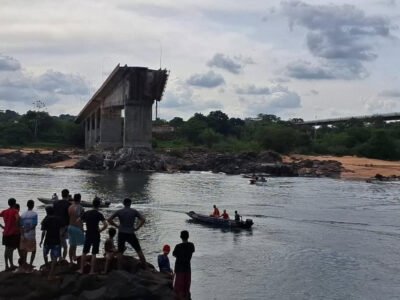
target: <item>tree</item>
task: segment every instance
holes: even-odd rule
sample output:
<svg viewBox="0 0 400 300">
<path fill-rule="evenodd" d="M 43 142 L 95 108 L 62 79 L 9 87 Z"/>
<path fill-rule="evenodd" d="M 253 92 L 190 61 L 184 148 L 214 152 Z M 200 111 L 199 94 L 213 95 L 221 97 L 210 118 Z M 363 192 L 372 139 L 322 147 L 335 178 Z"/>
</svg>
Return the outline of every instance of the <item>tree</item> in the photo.
<svg viewBox="0 0 400 300">
<path fill-rule="evenodd" d="M 211 111 L 207 117 L 207 122 L 210 128 L 211 128 L 216 132 L 221 134 L 226 135 L 229 133 L 229 118 L 226 114 L 221 111 L 217 110 L 219 111 Z"/>
<path fill-rule="evenodd" d="M 210 128 L 206 128 L 201 132 L 200 137 L 201 141 L 205 144 L 206 144 L 208 148 L 211 148 L 213 144 L 217 143 L 221 138 L 222 140 L 222 135 L 217 133 L 212 129 Z"/>
<path fill-rule="evenodd" d="M 178 128 L 184 125 L 184 120 L 182 118 L 178 117 L 174 117 L 173 119 L 169 121 L 169 125 L 174 126 L 172 127 Z"/>
</svg>

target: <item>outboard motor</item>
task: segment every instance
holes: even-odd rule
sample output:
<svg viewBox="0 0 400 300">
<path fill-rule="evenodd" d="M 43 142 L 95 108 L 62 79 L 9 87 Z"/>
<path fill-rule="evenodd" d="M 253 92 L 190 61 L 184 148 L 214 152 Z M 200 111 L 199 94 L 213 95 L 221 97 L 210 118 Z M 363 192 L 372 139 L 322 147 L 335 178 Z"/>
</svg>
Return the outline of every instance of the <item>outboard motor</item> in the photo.
<svg viewBox="0 0 400 300">
<path fill-rule="evenodd" d="M 254 223 L 253 223 L 252 219 L 246 219 L 245 223 L 246 227 L 250 228 Z"/>
</svg>

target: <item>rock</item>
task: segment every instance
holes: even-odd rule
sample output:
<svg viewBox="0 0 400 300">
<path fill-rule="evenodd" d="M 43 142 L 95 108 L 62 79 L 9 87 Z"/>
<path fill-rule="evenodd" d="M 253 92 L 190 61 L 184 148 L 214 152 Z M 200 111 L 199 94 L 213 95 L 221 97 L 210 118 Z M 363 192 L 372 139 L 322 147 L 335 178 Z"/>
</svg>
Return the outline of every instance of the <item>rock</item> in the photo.
<svg viewBox="0 0 400 300">
<path fill-rule="evenodd" d="M 48 164 L 63 161 L 71 158 L 67 155 L 56 151 L 51 152 L 53 153 L 41 153 L 37 150 L 33 151 L 35 152 L 25 153 L 19 151 L 15 151 L 8 153 L 0 155 L 0 166 L 7 166 L 30 167 L 42 167 Z"/>
<path fill-rule="evenodd" d="M 55 274 L 60 278 L 56 280 L 48 280 L 46 272 L 40 272 L 36 271 L 29 274 L 19 274 L 11 272 L 0 272 L 0 300 L 12 299 L 23 300 L 45 300 L 49 299 L 72 300 L 81 300 L 136 299 L 150 299 L 170 300 L 174 299 L 174 294 L 172 288 L 172 282 L 162 274 L 156 271 L 152 265 L 148 264 L 147 269 L 143 270 L 140 266 L 140 262 L 132 257 L 125 257 L 123 263 L 124 270 L 115 270 L 105 275 L 81 275 L 74 272 L 73 269 L 68 271 L 68 267 L 61 265 L 56 265 Z M 99 258 L 99 269 L 104 268 L 104 258 Z M 114 262 L 111 267 L 116 267 Z"/>
</svg>

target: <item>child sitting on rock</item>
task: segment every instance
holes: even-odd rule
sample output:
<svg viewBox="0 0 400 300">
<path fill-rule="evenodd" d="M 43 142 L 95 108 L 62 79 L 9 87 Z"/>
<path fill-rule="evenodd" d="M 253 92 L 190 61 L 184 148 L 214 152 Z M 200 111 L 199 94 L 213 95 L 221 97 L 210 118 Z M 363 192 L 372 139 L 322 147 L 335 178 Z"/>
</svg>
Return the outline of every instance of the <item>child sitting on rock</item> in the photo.
<svg viewBox="0 0 400 300">
<path fill-rule="evenodd" d="M 167 244 L 163 246 L 163 254 L 160 254 L 158 257 L 158 265 L 161 273 L 165 273 L 171 275 L 172 277 L 173 273 L 173 272 L 170 266 L 168 255 L 170 251 L 170 246 Z"/>
<path fill-rule="evenodd" d="M 116 234 L 116 229 L 112 227 L 108 229 L 108 233 L 109 237 L 105 242 L 105 247 L 104 245 L 105 251 L 105 257 L 106 259 L 104 273 L 107 273 L 109 270 L 110 265 L 112 260 L 116 257 L 117 252 L 118 252 L 114 244 L 114 238 Z"/>
</svg>

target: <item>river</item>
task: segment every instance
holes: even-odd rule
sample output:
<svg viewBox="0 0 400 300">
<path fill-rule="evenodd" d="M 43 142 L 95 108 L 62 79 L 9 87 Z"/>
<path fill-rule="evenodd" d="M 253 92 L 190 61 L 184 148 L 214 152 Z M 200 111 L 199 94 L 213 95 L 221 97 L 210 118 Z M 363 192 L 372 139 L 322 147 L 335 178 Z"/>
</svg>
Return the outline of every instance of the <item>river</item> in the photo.
<svg viewBox="0 0 400 300">
<path fill-rule="evenodd" d="M 176 174 L 151 173 L 147 174 L 108 172 L 99 173 L 69 169 L 41 169 L 0 167 L 1 182 L 0 189 L 0 208 L 7 208 L 7 198 L 15 197 L 25 212 L 27 200 L 39 197 L 48 197 L 66 187 L 73 193 L 80 192 L 85 201 L 97 195 L 112 202 L 110 208 L 101 211 L 107 216 L 117 209 L 123 197 L 131 197 L 135 207 L 145 215 L 147 222 L 138 233 L 144 253 L 150 263 L 156 264 L 156 258 L 165 242 L 173 246 L 180 242 L 179 233 L 186 228 L 190 233 L 190 240 L 195 244 L 196 250 L 192 260 L 192 299 L 400 299 L 400 203 L 398 183 L 372 183 L 314 178 L 269 178 L 266 186 L 250 186 L 247 180 L 237 176 L 199 172 Z M 191 210 L 204 213 L 211 213 L 213 204 L 233 215 L 235 209 L 254 222 L 253 229 L 235 232 L 205 226 L 189 222 L 185 212 Z M 40 221 L 45 216 L 44 207 L 36 201 Z M 42 261 L 42 254 L 38 252 L 36 266 Z M 0 267 L 4 268 L 2 246 Z M 170 256 L 172 265 L 175 260 Z"/>
</svg>

